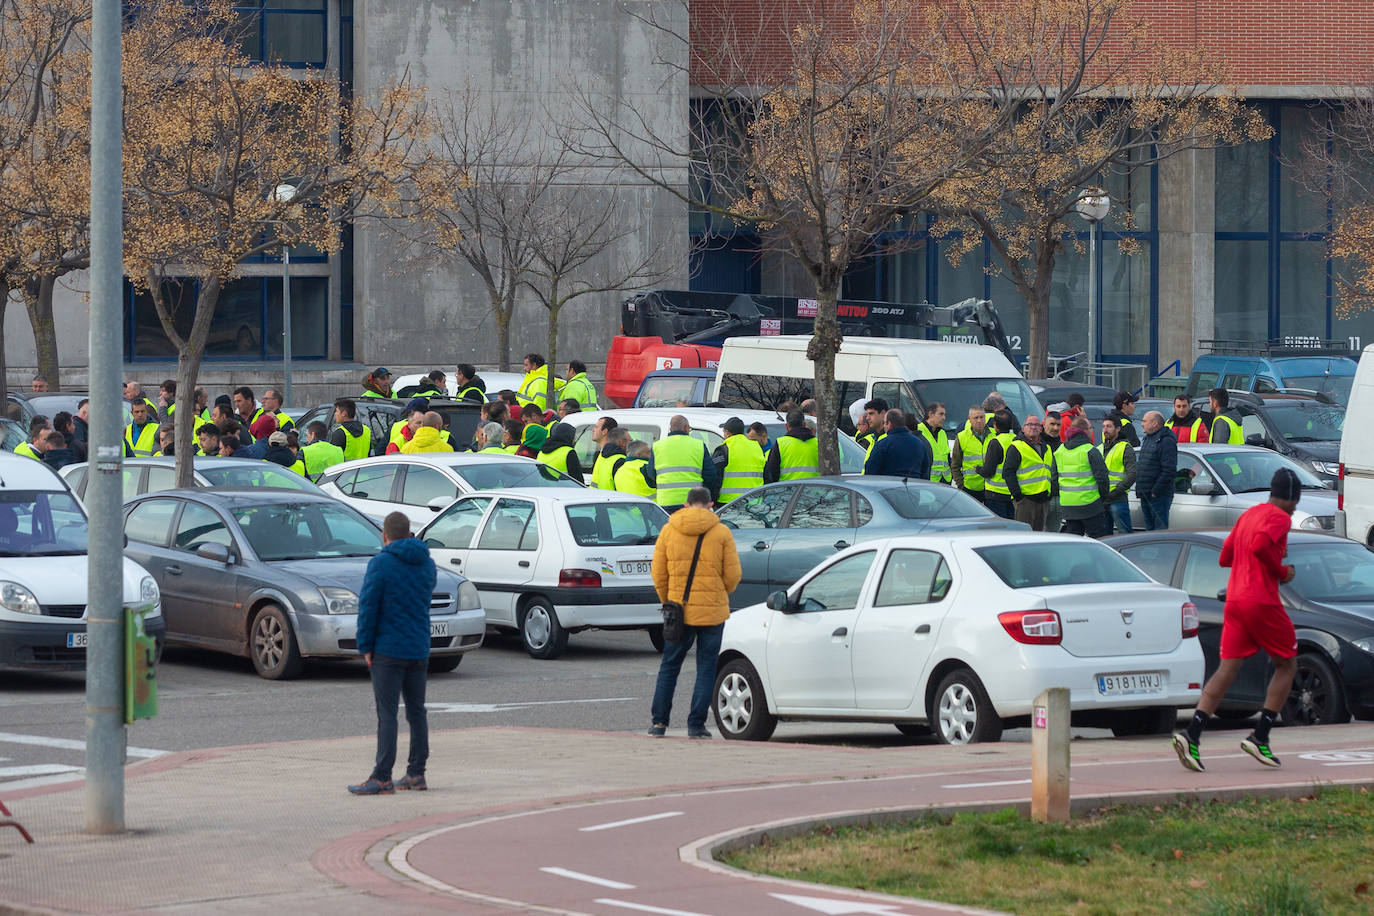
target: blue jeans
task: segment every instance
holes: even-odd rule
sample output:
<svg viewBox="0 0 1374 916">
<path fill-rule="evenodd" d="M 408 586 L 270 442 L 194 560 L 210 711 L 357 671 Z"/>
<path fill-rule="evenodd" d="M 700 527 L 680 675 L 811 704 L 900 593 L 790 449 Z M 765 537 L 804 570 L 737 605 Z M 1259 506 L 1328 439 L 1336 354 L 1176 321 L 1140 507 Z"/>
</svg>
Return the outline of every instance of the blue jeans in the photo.
<svg viewBox="0 0 1374 916">
<path fill-rule="evenodd" d="M 1169 524 L 1169 513 L 1173 497 L 1173 493 L 1168 493 L 1162 496 L 1156 497 L 1141 494 L 1140 499 L 1146 530 L 1160 530 L 1167 529 Z"/>
<path fill-rule="evenodd" d="M 1109 503 L 1107 507 L 1109 519 L 1114 529 L 1108 533 L 1133 533 L 1129 500 L 1124 499 L 1118 502 Z"/>
<path fill-rule="evenodd" d="M 991 512 L 1000 517 L 1011 520 L 1015 519 L 1014 509 L 1014 505 L 1009 497 L 1004 497 L 999 494 L 988 494 L 985 498 L 985 505 Z"/>
<path fill-rule="evenodd" d="M 398 703 L 403 697 L 410 734 L 407 776 L 423 776 L 429 752 L 427 718 L 424 702 L 428 664 L 427 659 L 401 659 L 374 654 L 370 671 L 378 720 L 376 763 L 370 777 L 382 781 L 390 781 L 397 753 L 398 722 L 397 717 Z"/>
<path fill-rule="evenodd" d="M 710 626 L 685 626 L 684 638 L 679 642 L 665 642 L 652 705 L 652 722 L 666 727 L 669 723 L 674 693 L 682 664 L 694 640 L 697 644 L 696 665 L 696 678 L 687 722 L 689 730 L 705 728 L 707 717 L 711 707 L 719 653 L 722 640 L 724 623 Z"/>
</svg>

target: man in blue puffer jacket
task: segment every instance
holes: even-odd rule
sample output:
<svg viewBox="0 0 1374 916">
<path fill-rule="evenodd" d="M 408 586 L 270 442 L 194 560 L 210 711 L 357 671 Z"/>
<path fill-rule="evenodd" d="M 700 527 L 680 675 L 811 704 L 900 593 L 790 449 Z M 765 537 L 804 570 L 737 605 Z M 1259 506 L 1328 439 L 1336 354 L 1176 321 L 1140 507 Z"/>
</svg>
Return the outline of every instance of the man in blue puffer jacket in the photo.
<svg viewBox="0 0 1374 916">
<path fill-rule="evenodd" d="M 425 770 L 428 754 L 428 726 L 424 703 L 430 641 L 429 609 L 437 571 L 425 543 L 411 536 L 409 518 L 395 511 L 385 518 L 383 526 L 384 549 L 369 562 L 358 601 L 357 645 L 370 670 L 378 719 L 377 759 L 370 778 L 348 789 L 355 795 L 391 794 L 396 790 L 426 790 Z M 410 741 L 406 775 L 393 783 L 392 773 L 397 751 L 397 711 L 399 698 L 404 698 Z"/>
</svg>

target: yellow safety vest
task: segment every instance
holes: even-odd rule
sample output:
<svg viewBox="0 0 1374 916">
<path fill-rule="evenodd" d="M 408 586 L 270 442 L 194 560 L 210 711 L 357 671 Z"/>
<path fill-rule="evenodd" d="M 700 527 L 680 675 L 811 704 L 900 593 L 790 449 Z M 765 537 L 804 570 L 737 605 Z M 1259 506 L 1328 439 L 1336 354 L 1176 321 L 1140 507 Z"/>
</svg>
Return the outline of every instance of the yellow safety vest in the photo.
<svg viewBox="0 0 1374 916">
<path fill-rule="evenodd" d="M 1188 438 L 1180 441 L 1194 443 L 1199 441 L 1199 434 L 1204 428 L 1203 420 L 1199 417 L 1189 426 Z M 1165 423 L 1169 427 L 1171 431 L 1176 431 L 1179 425 L 1176 417 L 1172 417 Z"/>
<path fill-rule="evenodd" d="M 1061 506 L 1066 507 L 1088 506 L 1101 501 L 1095 477 L 1092 472 L 1089 454 L 1095 446 L 1085 441 L 1072 448 L 1063 447 L 1056 452 L 1054 460 L 1058 468 L 1060 501 Z"/>
<path fill-rule="evenodd" d="M 1222 414 L 1218 414 L 1214 419 L 1209 435 L 1212 443 L 1237 445 L 1243 443 L 1244 438 L 1241 425 Z M 1224 435 L 1219 435 L 1219 425 L 1223 423 L 1227 424 L 1224 428 Z"/>
<path fill-rule="evenodd" d="M 308 476 L 305 462 L 299 458 L 287 468 L 303 477 Z"/>
<path fill-rule="evenodd" d="M 780 436 L 776 443 L 779 454 L 779 481 L 786 481 L 819 476 L 818 438 L 803 440 L 790 435 Z"/>
<path fill-rule="evenodd" d="M 347 444 L 343 447 L 344 460 L 350 460 L 368 457 L 370 453 L 371 436 L 370 428 L 364 425 L 360 436 L 353 436 L 346 428 L 341 426 Z"/>
<path fill-rule="evenodd" d="M 608 456 L 598 453 L 594 463 L 592 477 L 592 486 L 599 489 L 614 490 L 614 470 L 617 461 L 626 458 L 622 452 Z"/>
<path fill-rule="evenodd" d="M 548 367 L 544 366 L 526 374 L 517 393 L 517 399 L 521 404 L 534 403 L 542 410 L 546 410 L 550 407 L 547 395 L 547 375 Z M 555 378 L 555 400 L 564 387 L 561 379 Z"/>
<path fill-rule="evenodd" d="M 504 446 L 500 447 L 503 452 L 513 455 L 517 454 L 518 450 L 522 446 L 518 443 L 514 445 Z"/>
<path fill-rule="evenodd" d="M 494 452 L 504 454 L 513 453 L 513 451 L 504 446 L 494 445 L 488 445 L 479 450 L 478 454 L 483 453 Z"/>
<path fill-rule="evenodd" d="M 1020 453 L 1020 463 L 1017 473 L 1017 480 L 1023 496 L 1032 496 L 1047 492 L 1050 488 L 1050 470 L 1053 460 L 1052 453 L 1048 452 L 1044 458 L 1023 440 L 1014 440 L 1011 445 Z"/>
<path fill-rule="evenodd" d="M 285 412 L 277 411 L 273 415 L 278 425 L 278 430 L 283 431 L 292 430 L 295 426 L 294 422 Z"/>
<path fill-rule="evenodd" d="M 942 427 L 932 433 L 927 423 L 921 421 L 918 425 L 918 430 L 931 448 L 933 457 L 930 480 L 937 482 L 949 483 L 951 479 L 949 460 L 950 446 L 947 433 Z"/>
<path fill-rule="evenodd" d="M 1130 444 L 1119 438 L 1109 450 L 1104 451 L 1104 445 L 1100 444 L 1096 447 L 1103 454 L 1109 477 L 1109 492 L 1114 491 L 1124 481 L 1124 458 L 1125 450 Z M 1063 486 L 1061 467 L 1061 491 Z M 1200 425 L 1200 420 L 1194 425 Z"/>
<path fill-rule="evenodd" d="M 133 423 L 126 426 L 124 437 L 125 443 L 134 456 L 141 457 L 149 457 L 157 450 L 156 437 L 158 426 L 157 422 L 149 421 L 143 425 L 136 442 L 133 436 Z"/>
<path fill-rule="evenodd" d="M 686 434 L 670 435 L 653 443 L 652 450 L 656 482 L 655 500 L 661 506 L 683 506 L 690 490 L 703 485 L 702 467 L 706 457 L 706 447 L 702 442 Z"/>
<path fill-rule="evenodd" d="M 395 445 L 398 450 L 407 442 L 403 434 L 403 430 L 407 425 L 408 421 L 404 419 L 392 423 L 389 433 L 389 445 Z"/>
<path fill-rule="evenodd" d="M 588 379 L 585 373 L 579 373 L 566 382 L 559 397 L 564 400 L 571 399 L 576 400 L 583 411 L 595 410 L 599 409 L 595 389 Z"/>
<path fill-rule="evenodd" d="M 966 427 L 956 435 L 961 451 L 961 467 L 963 474 L 963 484 L 965 489 L 972 492 L 980 492 L 985 489 L 987 481 L 978 473 L 986 452 L 987 435 L 981 440 L 970 428 Z"/>
<path fill-rule="evenodd" d="M 565 474 L 568 474 L 568 456 L 572 454 L 573 449 L 568 446 L 560 446 L 549 452 L 541 452 L 535 457 L 538 462 L 554 468 Z"/>
<path fill-rule="evenodd" d="M 455 400 L 461 401 L 466 400 L 469 393 L 475 394 L 479 402 L 486 400 L 485 392 L 481 389 L 475 386 L 468 386 L 455 394 Z"/>
<path fill-rule="evenodd" d="M 29 442 L 21 442 L 14 450 L 14 454 L 20 455 L 41 461 L 42 459 Z"/>
<path fill-rule="evenodd" d="M 653 497 L 655 493 L 654 488 L 649 485 L 643 475 L 643 468 L 649 463 L 644 459 L 635 458 L 626 460 L 616 471 L 613 478 L 614 489 L 618 491 L 649 498 Z"/>
<path fill-rule="evenodd" d="M 311 476 L 318 475 L 328 468 L 346 460 L 344 450 L 327 441 L 316 441 L 302 447 L 300 453 L 307 469 L 307 474 Z"/>
<path fill-rule="evenodd" d="M 1002 461 L 998 463 L 991 477 L 986 480 L 986 490 L 991 493 L 1006 497 L 1010 497 L 1010 488 L 1006 485 L 1003 475 L 1003 468 L 1006 456 L 1014 439 L 1014 434 L 1010 432 L 996 434 L 990 438 L 999 443 L 1002 449 L 1003 455 Z"/>
<path fill-rule="evenodd" d="M 723 473 L 723 479 L 719 500 L 723 504 L 731 501 L 749 490 L 764 485 L 763 473 L 766 459 L 759 444 L 742 434 L 735 434 L 725 439 L 724 444 L 727 451 L 727 460 Z"/>
</svg>

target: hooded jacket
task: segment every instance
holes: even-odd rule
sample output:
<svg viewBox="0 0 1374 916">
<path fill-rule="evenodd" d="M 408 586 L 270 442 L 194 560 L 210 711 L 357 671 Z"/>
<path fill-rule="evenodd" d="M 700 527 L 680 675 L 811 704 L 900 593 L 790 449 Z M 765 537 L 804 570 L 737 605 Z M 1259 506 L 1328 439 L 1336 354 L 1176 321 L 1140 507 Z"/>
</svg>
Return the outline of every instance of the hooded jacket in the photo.
<svg viewBox="0 0 1374 916">
<path fill-rule="evenodd" d="M 1077 520 L 1092 518 L 1103 512 L 1106 497 L 1110 490 L 1110 482 L 1109 473 L 1102 455 L 1096 448 L 1090 447 L 1087 453 L 1090 471 L 1098 489 L 1098 501 L 1085 506 L 1072 505 L 1066 506 L 1062 505 L 1062 490 L 1061 494 L 1061 510 L 1063 518 Z M 1093 445 L 1086 431 L 1074 429 L 1069 439 L 1060 448 L 1065 449 L 1073 449 L 1083 444 Z M 1056 464 L 1054 476 L 1059 483 L 1060 470 Z"/>
<path fill-rule="evenodd" d="M 575 448 L 575 430 L 570 424 L 559 422 L 554 425 L 539 450 L 540 454 L 548 454 L 562 447 Z M 567 473 L 577 480 L 581 480 L 583 472 L 575 450 L 567 455 Z"/>
<path fill-rule="evenodd" d="M 342 449 L 347 447 L 348 440 L 343 431 L 347 430 L 348 434 L 356 438 L 363 434 L 363 424 L 357 418 L 340 423 L 330 434 L 329 442 Z"/>
<path fill-rule="evenodd" d="M 525 457 L 536 458 L 548 435 L 548 430 L 542 426 L 531 423 L 525 427 L 521 444 L 515 454 Z"/>
<path fill-rule="evenodd" d="M 362 654 L 371 652 L 399 659 L 423 659 L 428 657 L 430 645 L 430 603 L 437 576 L 435 565 L 423 541 L 411 537 L 391 542 L 369 561 L 359 596 L 356 631 L 358 652 Z"/>
<path fill-rule="evenodd" d="M 453 450 L 445 440 L 441 430 L 426 426 L 421 426 L 416 430 L 411 439 L 402 446 L 400 450 L 402 454 L 428 453 L 435 452 L 452 452 Z"/>
<path fill-rule="evenodd" d="M 459 400 L 470 403 L 476 403 L 480 404 L 485 402 L 486 382 L 478 375 L 474 375 L 469 381 L 458 390 Z M 469 390 L 474 388 L 479 392 L 475 394 Z"/>
<path fill-rule="evenodd" d="M 688 602 L 684 606 L 684 623 L 689 626 L 712 626 L 724 623 L 729 617 L 729 595 L 738 585 L 742 575 L 739 558 L 732 534 L 710 509 L 688 505 L 673 514 L 657 539 L 652 564 L 652 576 L 660 601 L 673 601 L 681 603 L 698 536 L 704 536 Z"/>
<path fill-rule="evenodd" d="M 298 460 L 294 452 L 286 446 L 282 445 L 268 446 L 262 456 L 263 460 L 278 464 L 283 467 L 289 468 Z"/>
</svg>

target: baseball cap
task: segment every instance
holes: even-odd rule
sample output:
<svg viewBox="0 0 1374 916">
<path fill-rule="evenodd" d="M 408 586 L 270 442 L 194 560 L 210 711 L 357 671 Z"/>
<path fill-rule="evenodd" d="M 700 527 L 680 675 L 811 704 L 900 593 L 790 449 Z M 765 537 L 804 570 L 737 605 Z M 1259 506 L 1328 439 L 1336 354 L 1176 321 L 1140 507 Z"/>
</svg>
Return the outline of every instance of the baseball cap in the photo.
<svg viewBox="0 0 1374 916">
<path fill-rule="evenodd" d="M 385 376 L 389 376 L 392 374 L 388 368 L 380 367 L 373 371 L 373 377 Z"/>
<path fill-rule="evenodd" d="M 1270 497 L 1291 501 L 1296 501 L 1300 499 L 1302 487 L 1301 482 L 1295 472 L 1289 468 L 1281 468 L 1275 471 L 1271 480 L 1270 491 Z"/>
<path fill-rule="evenodd" d="M 1137 396 L 1125 391 L 1115 393 L 1113 400 L 1114 406 L 1119 410 L 1125 403 L 1136 403 L 1139 399 Z"/>
<path fill-rule="evenodd" d="M 421 397 L 416 397 L 408 401 L 404 410 L 404 415 L 408 416 L 416 410 L 427 411 L 429 404 L 428 399 Z"/>
<path fill-rule="evenodd" d="M 268 439 L 269 446 L 287 446 L 289 441 L 287 434 L 282 431 L 276 431 L 271 433 Z"/>
<path fill-rule="evenodd" d="M 739 435 L 744 433 L 745 427 L 743 421 L 739 417 L 731 416 L 718 427 L 733 435 Z"/>
</svg>

